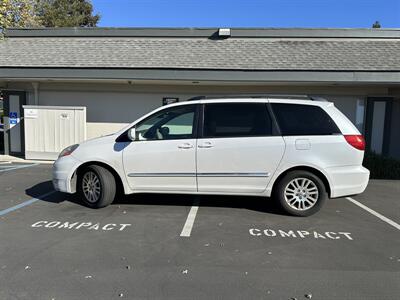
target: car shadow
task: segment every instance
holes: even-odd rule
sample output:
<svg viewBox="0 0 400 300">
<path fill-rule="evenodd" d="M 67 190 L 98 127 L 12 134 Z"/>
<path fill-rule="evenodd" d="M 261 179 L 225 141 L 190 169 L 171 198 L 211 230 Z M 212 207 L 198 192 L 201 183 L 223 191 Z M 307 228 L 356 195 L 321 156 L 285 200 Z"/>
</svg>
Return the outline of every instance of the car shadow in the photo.
<svg viewBox="0 0 400 300">
<path fill-rule="evenodd" d="M 26 195 L 30 196 L 30 197 L 39 199 L 46 202 L 53 203 L 57 203 L 55 204 L 61 203 L 65 201 L 73 202 L 80 205 L 85 205 L 79 201 L 75 195 L 58 192 L 54 190 L 52 183 L 52 181 L 46 181 L 35 185 L 25 190 Z M 53 190 L 54 194 L 48 195 L 47 194 L 51 192 L 52 192 Z"/>
<path fill-rule="evenodd" d="M 197 195 L 175 194 L 165 194 L 153 193 L 149 194 L 141 193 L 142 194 L 124 195 L 118 195 L 112 205 L 147 205 L 152 206 L 156 205 L 165 206 L 191 206 L 195 203 L 199 203 L 199 207 L 222 207 L 240 209 L 244 209 L 272 214 L 285 215 L 285 214 L 271 198 L 247 196 L 231 196 L 209 195 Z M 37 198 L 46 202 L 58 204 L 67 201 L 86 207 L 86 205 L 80 200 L 78 195 L 74 194 L 69 194 L 57 192 L 54 194 L 44 197 L 41 196 L 53 190 L 52 181 L 47 181 L 35 185 L 25 190 L 26 194 L 33 198 Z"/>
<path fill-rule="evenodd" d="M 271 198 L 244 196 L 232 196 L 210 195 L 194 195 L 172 194 L 135 194 L 119 197 L 114 201 L 113 205 L 150 205 L 173 206 L 191 206 L 198 202 L 198 207 L 217 207 L 221 208 L 225 207 L 227 208 L 244 209 L 274 214 L 284 214 Z"/>
</svg>

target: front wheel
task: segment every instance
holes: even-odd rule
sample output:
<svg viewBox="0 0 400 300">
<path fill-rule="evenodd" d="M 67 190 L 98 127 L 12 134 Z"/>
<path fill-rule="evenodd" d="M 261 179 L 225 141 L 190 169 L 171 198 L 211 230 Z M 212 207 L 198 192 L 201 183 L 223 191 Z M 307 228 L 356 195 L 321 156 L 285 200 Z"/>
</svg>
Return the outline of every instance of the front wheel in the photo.
<svg viewBox="0 0 400 300">
<path fill-rule="evenodd" d="M 99 208 L 107 206 L 112 203 L 115 197 L 116 193 L 116 184 L 115 179 L 112 173 L 107 169 L 97 165 L 92 165 L 87 167 L 86 167 L 79 177 L 79 193 L 82 199 L 86 205 L 92 208 Z"/>
<path fill-rule="evenodd" d="M 327 193 L 324 184 L 320 178 L 311 172 L 305 171 L 292 171 L 285 175 L 278 183 L 273 195 L 285 212 L 295 216 L 309 216 L 319 211 L 327 199 Z"/>
</svg>

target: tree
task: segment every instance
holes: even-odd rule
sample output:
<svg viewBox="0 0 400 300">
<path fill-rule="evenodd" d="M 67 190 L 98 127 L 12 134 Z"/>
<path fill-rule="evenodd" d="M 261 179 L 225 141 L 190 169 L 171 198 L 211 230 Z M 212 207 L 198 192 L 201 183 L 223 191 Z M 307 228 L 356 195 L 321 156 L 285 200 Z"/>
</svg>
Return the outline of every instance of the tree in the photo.
<svg viewBox="0 0 400 300">
<path fill-rule="evenodd" d="M 96 26 L 100 18 L 99 14 L 93 15 L 93 6 L 89 0 L 0 0 L 0 29 L 12 27 L 91 27 Z"/>
<path fill-rule="evenodd" d="M 38 16 L 36 12 L 37 5 L 37 0 L 0 0 L 0 28 L 17 27 L 34 27 L 41 26 L 41 20 Z"/>
<path fill-rule="evenodd" d="M 93 6 L 91 2 L 87 0 L 39 0 L 39 4 L 38 13 L 45 27 L 95 27 L 101 17 L 97 14 L 93 16 Z"/>
<path fill-rule="evenodd" d="M 379 21 L 375 21 L 375 22 L 372 26 L 372 28 L 381 28 L 381 25 Z"/>
</svg>

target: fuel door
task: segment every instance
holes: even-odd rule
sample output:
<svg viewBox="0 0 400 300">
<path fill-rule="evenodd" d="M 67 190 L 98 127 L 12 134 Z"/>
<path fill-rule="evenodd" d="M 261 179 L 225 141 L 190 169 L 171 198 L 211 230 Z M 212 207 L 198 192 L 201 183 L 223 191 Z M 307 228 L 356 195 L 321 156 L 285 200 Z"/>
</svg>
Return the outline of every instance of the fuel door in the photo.
<svg viewBox="0 0 400 300">
<path fill-rule="evenodd" d="M 295 142 L 295 146 L 296 150 L 310 150 L 311 148 L 311 144 L 309 139 L 296 139 Z"/>
</svg>

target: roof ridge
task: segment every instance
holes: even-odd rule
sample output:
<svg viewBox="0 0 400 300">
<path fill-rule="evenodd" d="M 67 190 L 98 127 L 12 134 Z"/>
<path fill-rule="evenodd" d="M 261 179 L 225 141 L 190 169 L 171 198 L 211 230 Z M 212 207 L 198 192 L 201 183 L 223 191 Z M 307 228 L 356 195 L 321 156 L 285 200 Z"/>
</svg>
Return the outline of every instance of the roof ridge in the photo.
<svg viewBox="0 0 400 300">
<path fill-rule="evenodd" d="M 4 30 L 5 35 L 9 37 L 200 37 L 211 38 L 215 36 L 219 29 L 214 27 L 194 28 L 140 28 L 118 27 L 102 27 L 88 28 L 74 27 L 72 28 L 11 28 Z M 231 38 L 239 37 L 256 38 L 285 38 L 289 37 L 296 38 L 359 38 L 400 38 L 400 28 L 382 28 L 378 29 L 370 28 L 242 28 L 236 27 L 231 29 Z"/>
</svg>

